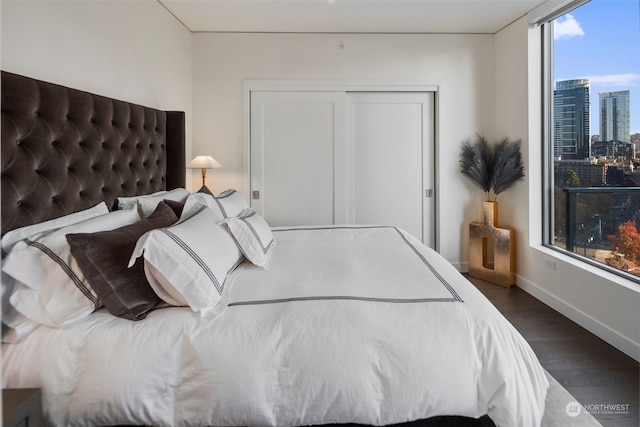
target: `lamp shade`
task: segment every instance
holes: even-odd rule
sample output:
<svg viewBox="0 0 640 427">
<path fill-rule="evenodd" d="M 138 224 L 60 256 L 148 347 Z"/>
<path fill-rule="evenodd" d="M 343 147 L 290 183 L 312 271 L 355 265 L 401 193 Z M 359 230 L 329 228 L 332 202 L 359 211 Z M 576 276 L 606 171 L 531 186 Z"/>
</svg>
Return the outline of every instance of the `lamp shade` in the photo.
<svg viewBox="0 0 640 427">
<path fill-rule="evenodd" d="M 211 156 L 199 155 L 201 156 L 197 156 L 186 165 L 187 168 L 194 169 L 208 169 L 219 168 L 223 166 L 218 162 Z"/>
</svg>

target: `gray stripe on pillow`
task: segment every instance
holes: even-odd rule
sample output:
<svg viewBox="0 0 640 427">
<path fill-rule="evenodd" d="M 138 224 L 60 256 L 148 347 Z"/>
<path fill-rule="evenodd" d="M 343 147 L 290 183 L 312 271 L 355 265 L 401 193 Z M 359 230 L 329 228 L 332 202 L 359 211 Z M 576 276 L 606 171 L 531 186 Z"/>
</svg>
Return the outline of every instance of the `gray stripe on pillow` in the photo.
<svg viewBox="0 0 640 427">
<path fill-rule="evenodd" d="M 195 252 L 195 251 L 176 235 L 170 231 L 166 229 L 160 231 L 170 238 L 184 250 L 200 267 L 209 278 L 211 280 L 219 294 L 222 294 L 223 289 L 223 285 L 221 285 L 213 273 L 208 266 Z"/>
<path fill-rule="evenodd" d="M 75 273 L 69 265 L 52 250 L 42 243 L 25 238 L 24 241 L 27 245 L 37 248 L 57 263 L 73 282 L 76 286 L 94 305 L 96 310 L 102 306 L 102 304 L 99 300 Z"/>
<path fill-rule="evenodd" d="M 271 239 L 271 241 L 265 247 L 262 242 L 259 236 L 259 235 L 255 229 L 247 220 L 247 219 L 256 215 L 256 211 L 252 211 L 250 214 L 239 218 L 241 220 L 245 223 L 252 233 L 258 242 L 265 255 L 274 243 L 274 239 Z"/>
<path fill-rule="evenodd" d="M 219 200 L 230 196 L 236 193 L 236 190 L 232 189 L 228 189 L 221 193 L 217 196 L 213 196 L 214 199 L 218 205 L 225 219 L 230 217 L 229 216 L 226 212 L 223 205 Z"/>
</svg>

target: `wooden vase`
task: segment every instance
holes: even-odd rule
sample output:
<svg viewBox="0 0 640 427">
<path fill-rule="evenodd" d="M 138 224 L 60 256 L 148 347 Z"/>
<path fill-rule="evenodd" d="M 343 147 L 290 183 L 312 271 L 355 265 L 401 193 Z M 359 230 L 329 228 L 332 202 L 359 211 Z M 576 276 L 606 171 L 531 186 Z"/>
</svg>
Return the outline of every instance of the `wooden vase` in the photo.
<svg viewBox="0 0 640 427">
<path fill-rule="evenodd" d="M 515 232 L 511 227 L 498 227 L 498 202 L 483 202 L 483 222 L 472 222 L 469 226 L 469 274 L 474 277 L 507 287 L 515 285 Z"/>
</svg>

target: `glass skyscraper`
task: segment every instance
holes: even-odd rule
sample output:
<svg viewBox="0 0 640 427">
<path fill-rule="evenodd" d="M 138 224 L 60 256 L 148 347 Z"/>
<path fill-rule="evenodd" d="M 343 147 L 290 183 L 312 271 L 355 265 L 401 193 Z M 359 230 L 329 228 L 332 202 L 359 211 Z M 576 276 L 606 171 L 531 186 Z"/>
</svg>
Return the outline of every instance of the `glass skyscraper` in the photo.
<svg viewBox="0 0 640 427">
<path fill-rule="evenodd" d="M 590 83 L 588 79 L 574 79 L 576 80 L 557 81 L 554 93 L 553 115 L 554 137 L 554 157 L 564 159 L 584 159 L 590 156 Z"/>
<path fill-rule="evenodd" d="M 591 141 L 589 125 L 589 79 L 578 79 L 576 80 L 567 80 L 556 82 L 556 88 L 553 92 L 553 153 L 556 158 L 569 159 L 585 159 L 591 155 Z"/>
<path fill-rule="evenodd" d="M 624 91 L 599 93 L 600 105 L 600 140 L 607 142 L 611 141 L 630 142 L 630 90 Z"/>
</svg>

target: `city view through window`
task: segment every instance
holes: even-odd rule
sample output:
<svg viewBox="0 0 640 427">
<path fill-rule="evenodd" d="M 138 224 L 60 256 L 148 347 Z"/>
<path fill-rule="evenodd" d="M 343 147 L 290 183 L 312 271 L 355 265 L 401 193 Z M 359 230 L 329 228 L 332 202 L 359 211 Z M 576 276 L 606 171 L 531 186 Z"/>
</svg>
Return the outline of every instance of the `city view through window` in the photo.
<svg viewBox="0 0 640 427">
<path fill-rule="evenodd" d="M 552 244 L 595 261 L 640 281 L 640 2 L 636 0 L 592 0 L 553 21 L 553 99 L 552 122 L 553 183 Z"/>
</svg>

